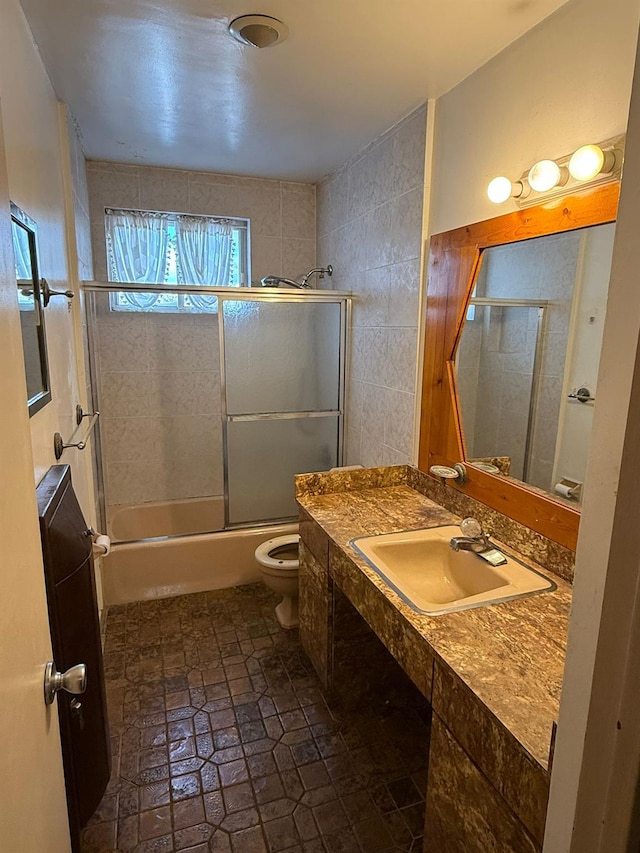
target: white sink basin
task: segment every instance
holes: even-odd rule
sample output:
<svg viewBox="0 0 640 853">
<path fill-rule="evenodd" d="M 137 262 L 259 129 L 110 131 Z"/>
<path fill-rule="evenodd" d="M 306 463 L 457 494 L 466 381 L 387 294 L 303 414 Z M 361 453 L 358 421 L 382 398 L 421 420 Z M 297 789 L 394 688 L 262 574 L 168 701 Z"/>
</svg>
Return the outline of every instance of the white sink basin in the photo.
<svg viewBox="0 0 640 853">
<path fill-rule="evenodd" d="M 453 551 L 449 543 L 452 537 L 461 535 L 459 525 L 439 527 L 357 538 L 351 541 L 351 547 L 364 558 L 374 571 L 413 609 L 427 615 L 437 615 L 532 595 L 555 589 L 556 585 L 546 577 L 504 553 L 507 563 L 497 567 L 491 566 L 478 555 L 468 551 Z"/>
</svg>

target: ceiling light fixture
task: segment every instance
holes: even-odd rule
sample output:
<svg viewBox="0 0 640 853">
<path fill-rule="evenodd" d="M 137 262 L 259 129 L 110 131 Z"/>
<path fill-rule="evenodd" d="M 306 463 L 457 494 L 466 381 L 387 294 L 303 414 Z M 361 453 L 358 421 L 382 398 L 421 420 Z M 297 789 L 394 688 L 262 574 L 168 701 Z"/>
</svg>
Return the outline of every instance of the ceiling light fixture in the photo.
<svg viewBox="0 0 640 853">
<path fill-rule="evenodd" d="M 288 27 L 281 21 L 270 16 L 257 14 L 241 16 L 232 20 L 228 27 L 229 31 L 233 38 L 242 44 L 258 48 L 270 47 L 280 43 L 286 39 L 289 33 Z"/>
<path fill-rule="evenodd" d="M 495 177 L 488 185 L 487 194 L 491 201 L 498 204 L 513 198 L 519 207 L 526 207 L 572 193 L 581 192 L 594 186 L 615 181 L 619 179 L 622 168 L 625 136 L 610 139 L 596 145 L 590 144 L 582 146 L 571 154 L 555 160 L 543 159 L 537 162 L 515 182 L 504 176 Z"/>
</svg>

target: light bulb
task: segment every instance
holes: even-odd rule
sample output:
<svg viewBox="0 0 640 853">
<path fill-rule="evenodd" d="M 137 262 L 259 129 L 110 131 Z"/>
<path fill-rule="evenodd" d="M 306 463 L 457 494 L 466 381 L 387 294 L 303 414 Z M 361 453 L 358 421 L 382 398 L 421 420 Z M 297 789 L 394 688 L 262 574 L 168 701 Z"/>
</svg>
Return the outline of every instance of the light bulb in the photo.
<svg viewBox="0 0 640 853">
<path fill-rule="evenodd" d="M 531 168 L 528 175 L 528 180 L 531 188 L 537 192 L 545 192 L 552 189 L 560 183 L 562 176 L 561 168 L 552 160 L 541 160 L 534 164 Z"/>
<path fill-rule="evenodd" d="M 499 204 L 504 202 L 511 197 L 513 188 L 512 183 L 509 179 L 503 176 L 500 176 L 493 179 L 489 184 L 487 190 L 487 195 L 491 202 Z"/>
<path fill-rule="evenodd" d="M 575 151 L 570 160 L 568 166 L 571 176 L 578 181 L 586 181 L 594 179 L 602 172 L 608 173 L 614 170 L 616 163 L 615 151 L 604 152 L 599 145 L 588 144 L 581 147 Z"/>
</svg>

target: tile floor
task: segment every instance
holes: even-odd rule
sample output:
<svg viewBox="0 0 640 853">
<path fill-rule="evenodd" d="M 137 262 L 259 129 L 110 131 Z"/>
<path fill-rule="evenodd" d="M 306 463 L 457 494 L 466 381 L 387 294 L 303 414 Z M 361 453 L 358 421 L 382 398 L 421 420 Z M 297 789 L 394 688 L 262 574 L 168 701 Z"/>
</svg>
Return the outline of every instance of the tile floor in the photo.
<svg viewBox="0 0 640 853">
<path fill-rule="evenodd" d="M 391 704 L 383 698 L 356 710 L 345 710 L 344 703 L 327 701 L 295 632 L 281 630 L 272 611 L 277 599 L 260 584 L 110 608 L 106 625 L 105 665 L 113 755 L 113 775 L 103 801 L 83 836 L 83 853 L 175 853 L 281 853 L 375 853 L 422 850 L 428 728 L 423 716 L 401 700 Z"/>
</svg>

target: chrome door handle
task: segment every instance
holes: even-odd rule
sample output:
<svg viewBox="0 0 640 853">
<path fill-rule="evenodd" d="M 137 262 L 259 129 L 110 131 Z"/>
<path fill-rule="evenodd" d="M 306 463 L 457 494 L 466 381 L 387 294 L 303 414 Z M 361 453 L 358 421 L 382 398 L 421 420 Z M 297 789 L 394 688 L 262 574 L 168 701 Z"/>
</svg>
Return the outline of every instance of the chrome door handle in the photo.
<svg viewBox="0 0 640 853">
<path fill-rule="evenodd" d="M 52 704 L 56 693 L 60 690 L 64 690 L 69 693 L 74 694 L 82 694 L 86 689 L 87 683 L 86 664 L 78 664 L 68 669 L 66 672 L 62 673 L 57 670 L 53 661 L 49 661 L 46 665 L 44 679 L 44 692 L 45 704 Z"/>
</svg>

